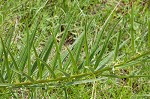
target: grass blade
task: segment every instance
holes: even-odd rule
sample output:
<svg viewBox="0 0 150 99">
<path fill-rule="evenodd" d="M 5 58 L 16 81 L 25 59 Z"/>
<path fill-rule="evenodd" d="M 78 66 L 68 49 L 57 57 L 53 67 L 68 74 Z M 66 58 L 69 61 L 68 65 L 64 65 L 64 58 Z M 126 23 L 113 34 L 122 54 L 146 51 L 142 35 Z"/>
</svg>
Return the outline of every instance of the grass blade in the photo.
<svg viewBox="0 0 150 99">
<path fill-rule="evenodd" d="M 4 55 L 4 63 L 6 67 L 7 72 L 5 73 L 7 73 L 8 81 L 10 84 L 11 82 L 11 73 L 8 61 L 8 54 L 5 48 L 4 42 L 3 41 L 1 37 L 0 38 L 3 49 Z"/>
<path fill-rule="evenodd" d="M 121 35 L 121 31 L 119 31 L 117 38 L 117 40 L 115 50 L 114 60 L 115 62 L 118 54 L 118 52 L 120 43 Z"/>
<path fill-rule="evenodd" d="M 69 53 L 72 63 L 73 67 L 74 67 L 74 71 L 77 72 L 78 72 L 78 68 L 74 57 L 73 56 L 72 52 L 71 51 L 68 47 L 66 47 Z"/>
<path fill-rule="evenodd" d="M 131 38 L 132 50 L 133 54 L 135 50 L 135 41 L 134 38 L 135 40 L 134 33 L 134 26 L 133 28 L 134 24 L 134 6 L 132 5 L 134 5 L 132 1 L 130 2 L 132 2 L 131 7 L 131 20 L 130 18 L 131 22 Z"/>
<path fill-rule="evenodd" d="M 61 50 L 62 46 L 63 45 L 68 34 L 69 33 L 68 30 L 70 26 L 73 19 L 74 14 L 70 15 L 68 19 L 69 19 L 69 21 L 65 30 L 62 37 L 59 45 L 59 49 Z"/>
<path fill-rule="evenodd" d="M 101 61 L 95 70 L 96 71 L 101 69 L 105 67 L 106 65 L 110 60 L 114 54 L 113 50 L 112 52 L 110 52 L 108 56 Z"/>
<path fill-rule="evenodd" d="M 0 39 L 0 62 L 2 62 L 3 58 L 2 60 L 3 48 L 2 41 Z"/>
<path fill-rule="evenodd" d="M 150 12 L 149 12 L 148 25 L 148 45 L 150 49 Z M 150 3 L 149 2 L 149 4 L 150 4 Z"/>
<path fill-rule="evenodd" d="M 107 18 L 104 24 L 100 33 L 98 33 L 97 40 L 95 43 L 95 44 L 92 50 L 91 49 L 90 59 L 90 61 L 93 57 L 95 53 L 98 48 L 98 45 L 101 40 L 102 36 L 104 32 L 107 27 L 108 23 L 112 17 L 113 14 L 116 9 L 120 3 L 121 0 L 118 2 L 118 3 L 111 12 Z"/>
<path fill-rule="evenodd" d="M 82 84 L 89 83 L 97 81 L 104 81 L 108 78 L 103 78 L 105 77 L 101 78 L 91 79 L 78 81 L 69 82 L 65 85 L 67 86 L 74 85 Z"/>
<path fill-rule="evenodd" d="M 56 56 L 58 59 L 59 64 L 59 68 L 62 69 L 62 63 L 61 58 L 60 51 L 56 38 L 54 34 L 52 32 L 52 34 L 56 48 L 56 52 L 57 52 Z"/>
<path fill-rule="evenodd" d="M 106 40 L 103 45 L 102 50 L 101 50 L 99 55 L 98 56 L 96 60 L 95 66 L 93 67 L 97 68 L 97 66 L 98 66 L 100 61 L 101 61 L 102 58 L 104 53 L 105 53 L 107 45 L 108 45 L 109 40 L 111 36 L 114 31 L 115 27 L 117 26 L 120 21 L 120 19 L 114 26 L 110 32 L 109 33 L 106 39 Z"/>
<path fill-rule="evenodd" d="M 25 76 L 29 81 L 34 82 L 34 79 L 33 79 L 28 75 L 25 73 L 21 71 L 19 71 L 15 69 L 11 68 L 11 70 L 17 73 L 17 74 Z"/>
<path fill-rule="evenodd" d="M 39 58 L 38 58 L 42 63 L 45 67 L 46 66 L 49 71 L 49 72 L 55 80 L 56 77 L 54 72 L 46 62 Z"/>
<path fill-rule="evenodd" d="M 28 65 L 27 63 L 28 67 L 28 74 L 30 77 L 31 73 L 31 59 L 30 50 L 30 46 L 29 33 L 28 28 L 26 28 L 27 36 L 27 42 L 26 40 L 27 44 L 27 57 Z"/>
<path fill-rule="evenodd" d="M 14 57 L 13 56 L 9 49 L 7 49 L 8 52 L 13 62 L 14 66 L 17 71 L 19 71 L 20 68 L 18 68 L 17 64 Z M 18 74 L 19 81 L 21 82 L 21 76 L 22 75 Z"/>
<path fill-rule="evenodd" d="M 33 44 L 34 55 L 35 54 L 38 67 L 38 71 L 37 78 L 38 76 L 41 80 L 42 78 L 42 69 L 40 61 L 38 58 L 38 54 Z"/>
<path fill-rule="evenodd" d="M 54 42 L 52 37 L 50 37 L 42 51 L 39 56 L 39 58 L 43 58 L 43 62 L 44 60 L 46 62 L 51 51 L 53 46 L 53 42 Z M 32 67 L 31 74 L 32 72 L 32 75 L 35 70 L 37 66 L 37 61 L 35 61 Z M 43 68 L 42 64 L 41 65 Z"/>
<path fill-rule="evenodd" d="M 88 49 L 87 36 L 87 31 L 88 27 L 87 26 L 87 22 L 85 23 L 85 27 L 84 40 L 84 47 L 86 58 L 86 60 L 85 65 L 88 66 L 89 66 L 89 53 Z"/>
<path fill-rule="evenodd" d="M 22 71 L 23 71 L 27 60 L 28 54 L 26 47 L 27 49 L 27 44 L 24 48 L 23 46 L 21 53 L 20 51 L 20 57 L 18 61 L 16 62 L 18 62 L 18 66 L 20 66 Z M 39 24 L 38 22 L 34 30 L 29 39 L 30 39 L 29 42 L 30 42 L 29 51 L 31 48 L 35 37 L 36 31 L 37 33 L 37 28 Z"/>
</svg>

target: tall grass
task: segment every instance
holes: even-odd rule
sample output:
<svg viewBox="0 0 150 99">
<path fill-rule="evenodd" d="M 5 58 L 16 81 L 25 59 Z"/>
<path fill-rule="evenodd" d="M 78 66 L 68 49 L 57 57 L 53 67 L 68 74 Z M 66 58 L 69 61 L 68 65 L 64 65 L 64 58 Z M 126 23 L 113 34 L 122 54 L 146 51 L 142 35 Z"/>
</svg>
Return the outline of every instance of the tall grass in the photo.
<svg viewBox="0 0 150 99">
<path fill-rule="evenodd" d="M 150 40 L 150 26 L 148 11 L 148 3 L 138 1 L 132 2 L 123 0 L 117 1 L 93 1 L 82 0 L 80 1 L 76 0 L 72 1 L 68 0 L 52 1 L 47 0 L 43 1 L 37 0 L 37 2 L 24 0 L 22 1 L 17 0 L 13 6 L 11 1 L 2 1 L 0 15 L 1 16 L 0 23 L 0 88 L 0 97 L 3 98 L 77 98 L 93 98 L 91 99 L 100 98 L 118 98 L 147 97 L 148 91 L 148 79 L 150 76 L 147 70 L 149 65 L 149 58 L 150 52 L 148 47 Z M 141 10 L 142 6 L 141 3 L 145 4 L 144 10 Z M 139 13 L 145 13 L 144 17 Z M 141 89 L 145 87 L 145 91 Z M 147 28 L 140 28 L 145 27 Z"/>
</svg>

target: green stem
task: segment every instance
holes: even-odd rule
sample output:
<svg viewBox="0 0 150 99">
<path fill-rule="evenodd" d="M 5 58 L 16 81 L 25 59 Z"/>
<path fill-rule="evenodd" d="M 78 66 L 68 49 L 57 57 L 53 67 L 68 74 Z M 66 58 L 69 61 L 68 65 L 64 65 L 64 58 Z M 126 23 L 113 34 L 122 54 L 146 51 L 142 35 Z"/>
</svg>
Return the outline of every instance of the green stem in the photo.
<svg viewBox="0 0 150 99">
<path fill-rule="evenodd" d="M 110 67 L 106 67 L 106 68 L 93 72 L 80 74 L 76 75 L 73 75 L 69 77 L 62 77 L 54 79 L 40 80 L 32 82 L 24 82 L 20 83 L 12 84 L 12 87 L 29 86 L 28 85 L 36 84 L 47 83 L 57 81 L 61 81 L 68 80 L 69 78 L 69 80 L 77 78 L 79 78 L 92 75 L 97 75 L 101 74 L 106 71 L 112 70 L 112 68 Z M 129 60 L 125 63 L 121 63 L 114 66 L 115 68 L 120 67 L 122 67 L 122 65 L 129 63 L 138 59 L 146 55 L 150 54 L 150 51 L 144 53 L 143 54 L 139 55 L 138 56 L 133 58 Z M 132 78 L 137 76 L 120 76 L 123 77 L 129 77 Z M 142 61 L 139 61 L 140 64 Z M 100 75 L 103 76 L 107 76 L 105 75 Z M 144 77 L 148 77 L 146 76 L 141 76 Z"/>
<path fill-rule="evenodd" d="M 133 29 L 134 23 L 134 10 L 133 3 L 132 1 L 131 8 L 131 40 L 132 48 L 132 52 L 136 51 L 135 50 L 135 44 L 134 37 L 135 39 L 134 34 L 134 27 Z"/>
</svg>

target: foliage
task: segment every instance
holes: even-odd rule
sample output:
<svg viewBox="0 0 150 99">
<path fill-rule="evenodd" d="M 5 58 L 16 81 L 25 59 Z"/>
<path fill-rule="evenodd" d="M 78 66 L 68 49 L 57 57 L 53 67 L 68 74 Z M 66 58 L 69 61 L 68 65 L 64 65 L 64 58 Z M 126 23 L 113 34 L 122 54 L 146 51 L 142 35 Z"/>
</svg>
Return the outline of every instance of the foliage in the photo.
<svg viewBox="0 0 150 99">
<path fill-rule="evenodd" d="M 150 58 L 150 18 L 148 0 L 137 0 L 133 1 L 129 0 L 108 0 L 57 0 L 59 1 L 51 0 L 14 0 L 5 1 L 3 0 L 0 3 L 0 78 L 0 97 L 4 98 L 67 98 L 79 99 L 81 98 L 90 99 L 108 98 L 106 99 L 115 98 L 141 98 L 149 97 L 150 91 L 148 88 L 150 84 L 149 80 L 150 76 L 149 72 Z"/>
</svg>

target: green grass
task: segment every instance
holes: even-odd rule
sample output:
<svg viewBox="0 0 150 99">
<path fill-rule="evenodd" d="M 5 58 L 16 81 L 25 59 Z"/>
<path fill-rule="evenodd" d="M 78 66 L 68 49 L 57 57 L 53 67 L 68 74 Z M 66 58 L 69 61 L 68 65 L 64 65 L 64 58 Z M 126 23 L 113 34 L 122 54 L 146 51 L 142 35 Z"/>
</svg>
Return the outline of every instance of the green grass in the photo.
<svg viewBox="0 0 150 99">
<path fill-rule="evenodd" d="M 31 1 L 27 0 L 11 0 L 7 1 L 1 0 L 0 3 L 0 74 L 0 98 L 24 98 L 35 98 L 39 99 L 43 98 L 60 99 L 127 99 L 125 98 L 148 99 L 150 96 L 150 72 L 149 74 L 150 66 L 150 21 L 149 0 L 137 0 L 133 1 L 129 0 L 107 0 L 105 3 L 105 0 L 44 0 Z"/>
</svg>

